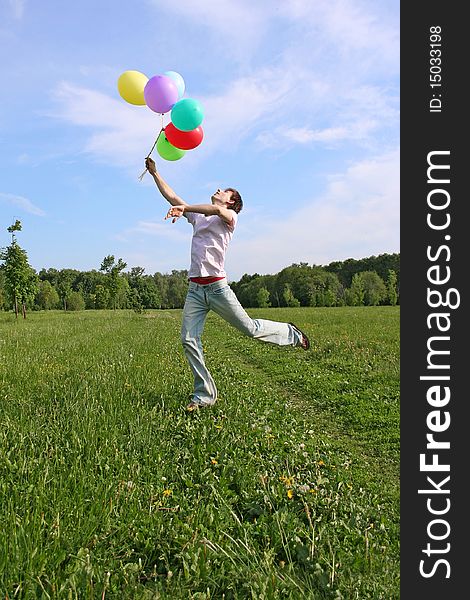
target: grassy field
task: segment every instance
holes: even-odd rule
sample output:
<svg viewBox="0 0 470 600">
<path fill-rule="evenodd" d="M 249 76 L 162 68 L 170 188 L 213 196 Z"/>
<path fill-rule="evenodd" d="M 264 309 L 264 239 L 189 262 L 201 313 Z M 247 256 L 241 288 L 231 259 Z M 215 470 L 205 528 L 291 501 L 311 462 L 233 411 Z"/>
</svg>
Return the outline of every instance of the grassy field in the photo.
<svg viewBox="0 0 470 600">
<path fill-rule="evenodd" d="M 152 311 L 141 315 L 128 311 L 30 313 L 26 321 L 0 312 L 0 590 L 3 598 L 228 599 L 399 599 L 399 311 L 398 307 L 250 309 L 251 316 L 294 322 L 308 333 L 313 344 L 311 351 L 268 345 L 246 338 L 212 314 L 208 319 L 204 340 L 207 362 L 218 384 L 220 399 L 213 408 L 188 415 L 184 409 L 193 383 L 179 341 L 181 311 Z"/>
</svg>

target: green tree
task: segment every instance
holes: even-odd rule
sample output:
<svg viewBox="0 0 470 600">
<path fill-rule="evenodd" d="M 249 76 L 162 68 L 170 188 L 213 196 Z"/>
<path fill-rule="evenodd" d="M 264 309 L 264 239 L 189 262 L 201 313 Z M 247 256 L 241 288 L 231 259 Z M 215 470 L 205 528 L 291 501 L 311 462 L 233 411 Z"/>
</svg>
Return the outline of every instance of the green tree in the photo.
<svg viewBox="0 0 470 600">
<path fill-rule="evenodd" d="M 269 290 L 264 287 L 260 287 L 257 293 L 257 304 L 259 308 L 268 308 L 271 306 L 271 302 L 269 301 L 270 295 Z"/>
<path fill-rule="evenodd" d="M 107 284 L 110 297 L 111 307 L 116 310 L 119 293 L 123 287 L 120 281 L 120 274 L 126 267 L 127 265 L 120 257 L 116 263 L 114 255 L 109 255 L 104 258 L 100 267 L 100 271 L 104 272 L 107 276 Z"/>
<path fill-rule="evenodd" d="M 3 262 L 2 268 L 5 285 L 6 294 L 14 308 L 16 319 L 18 316 L 19 308 L 21 304 L 23 317 L 26 318 L 26 307 L 28 303 L 32 303 L 36 294 L 38 286 L 38 278 L 36 273 L 33 268 L 29 265 L 26 251 L 21 248 L 16 241 L 15 232 L 22 230 L 21 222 L 17 220 L 12 226 L 8 227 L 8 232 L 12 234 L 12 243 L 6 248 L 1 249 L 0 254 L 0 258 Z"/>
<path fill-rule="evenodd" d="M 242 279 L 243 283 L 241 285 L 235 284 L 230 284 L 231 287 L 237 295 L 240 302 L 244 307 L 259 307 L 260 297 L 262 302 L 267 302 L 270 307 L 272 304 L 272 300 L 278 300 L 275 289 L 276 277 L 272 275 L 261 275 L 257 274 L 253 277 L 249 278 L 245 275 Z M 264 301 L 264 296 L 266 297 Z"/>
<path fill-rule="evenodd" d="M 133 309 L 137 313 L 142 313 L 144 309 L 144 305 L 137 289 L 131 287 L 129 292 L 128 299 L 128 306 Z"/>
<path fill-rule="evenodd" d="M 67 300 L 72 290 L 72 286 L 79 272 L 75 270 L 69 269 L 63 269 L 57 273 L 57 284 L 56 288 L 60 297 L 64 310 L 67 311 Z"/>
<path fill-rule="evenodd" d="M 400 266 L 399 261 L 400 257 L 399 254 L 381 254 L 381 255 L 364 258 L 358 260 L 350 258 L 343 261 L 336 261 L 331 263 L 325 267 L 326 270 L 337 274 L 341 283 L 345 288 L 351 286 L 353 274 L 369 271 L 374 271 L 385 281 L 388 274 L 388 270 L 392 269 L 396 272 L 399 285 L 399 278 Z"/>
<path fill-rule="evenodd" d="M 91 309 L 95 308 L 95 295 L 96 289 L 99 284 L 106 285 L 106 275 L 96 270 L 90 270 L 92 271 L 80 272 L 75 279 L 73 285 L 74 289 L 82 293 L 85 303 L 85 309 Z"/>
<path fill-rule="evenodd" d="M 279 272 L 276 279 L 276 292 L 284 299 L 285 285 L 288 284 L 292 293 L 302 306 L 307 306 L 311 304 L 314 286 L 312 280 L 312 268 L 306 263 L 293 264 Z"/>
<path fill-rule="evenodd" d="M 0 266 L 0 310 L 5 310 L 6 308 L 7 301 L 5 283 L 5 278 L 2 270 Z"/>
<path fill-rule="evenodd" d="M 364 298 L 365 294 L 362 280 L 359 274 L 357 273 L 353 275 L 351 285 L 346 291 L 346 303 L 351 306 L 364 306 Z"/>
<path fill-rule="evenodd" d="M 110 297 L 109 290 L 103 284 L 98 284 L 96 287 L 94 297 L 94 307 L 97 309 L 103 309 L 107 308 L 109 303 Z"/>
<path fill-rule="evenodd" d="M 155 308 L 165 308 L 169 307 L 168 294 L 168 276 L 163 274 L 157 271 L 152 277 L 154 281 L 158 296 L 158 300 L 159 304 Z"/>
<path fill-rule="evenodd" d="M 231 284 L 232 289 L 236 294 L 243 307 L 253 307 L 257 306 L 257 293 L 260 287 L 262 287 L 262 278 L 257 272 L 252 276 L 244 275 L 238 284 Z"/>
<path fill-rule="evenodd" d="M 85 309 L 85 302 L 82 293 L 78 291 L 70 291 L 67 297 L 67 306 L 69 311 L 79 311 Z"/>
<path fill-rule="evenodd" d="M 116 308 L 120 309 L 127 308 L 129 304 L 129 297 L 131 289 L 128 281 L 126 277 L 120 276 L 117 280 L 117 289 L 112 308 Z"/>
<path fill-rule="evenodd" d="M 292 291 L 291 287 L 289 283 L 285 283 L 282 296 L 286 306 L 289 307 L 298 307 L 300 306 L 300 302 L 294 295 Z"/>
<path fill-rule="evenodd" d="M 188 270 L 183 270 L 181 271 L 173 270 L 168 279 L 168 295 L 167 300 L 169 308 L 183 308 L 188 288 Z"/>
<path fill-rule="evenodd" d="M 361 280 L 364 292 L 364 304 L 368 306 L 374 306 L 379 305 L 386 297 L 387 291 L 383 279 L 374 271 L 365 271 L 358 274 Z"/>
<path fill-rule="evenodd" d="M 387 285 L 387 299 L 390 305 L 394 306 L 398 303 L 397 284 L 397 274 L 393 269 L 389 269 L 388 273 L 387 282 L 386 287 Z"/>
<path fill-rule="evenodd" d="M 137 293 L 143 308 L 160 308 L 162 302 L 158 288 L 154 278 L 151 276 L 143 276 L 133 282 L 135 283 L 130 283 L 132 290 Z"/>
<path fill-rule="evenodd" d="M 59 295 L 57 291 L 51 284 L 48 280 L 39 282 L 39 289 L 36 298 L 36 303 L 39 309 L 44 310 L 50 310 L 58 307 L 60 303 Z"/>
</svg>

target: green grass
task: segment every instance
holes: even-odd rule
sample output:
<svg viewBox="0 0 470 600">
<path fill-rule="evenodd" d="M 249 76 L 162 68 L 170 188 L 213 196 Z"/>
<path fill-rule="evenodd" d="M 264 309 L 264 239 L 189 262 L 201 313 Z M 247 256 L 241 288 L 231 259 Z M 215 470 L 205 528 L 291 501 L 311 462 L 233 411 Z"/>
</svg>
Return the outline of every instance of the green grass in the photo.
<svg viewBox="0 0 470 600">
<path fill-rule="evenodd" d="M 179 343 L 181 311 L 153 311 L 140 315 L 131 312 L 29 313 L 26 322 L 0 312 L 0 590 L 4 598 L 273 599 L 399 599 L 399 308 L 390 307 L 250 310 L 252 316 L 293 322 L 310 334 L 311 351 L 268 345 L 244 337 L 213 314 L 208 318 L 204 340 L 207 362 L 219 387 L 220 400 L 213 408 L 188 415 L 184 409 L 193 383 Z"/>
</svg>

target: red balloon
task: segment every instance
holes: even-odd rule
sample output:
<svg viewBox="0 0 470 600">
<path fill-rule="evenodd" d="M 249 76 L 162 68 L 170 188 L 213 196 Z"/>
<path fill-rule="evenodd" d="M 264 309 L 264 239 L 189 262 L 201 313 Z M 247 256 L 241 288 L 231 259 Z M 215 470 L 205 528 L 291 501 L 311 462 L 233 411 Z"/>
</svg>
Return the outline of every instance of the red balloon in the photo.
<svg viewBox="0 0 470 600">
<path fill-rule="evenodd" d="M 174 146 L 179 149 L 186 150 L 190 150 L 196 148 L 202 141 L 204 134 L 201 126 L 189 131 L 183 131 L 176 128 L 173 123 L 169 123 L 164 130 L 167 140 Z"/>
</svg>

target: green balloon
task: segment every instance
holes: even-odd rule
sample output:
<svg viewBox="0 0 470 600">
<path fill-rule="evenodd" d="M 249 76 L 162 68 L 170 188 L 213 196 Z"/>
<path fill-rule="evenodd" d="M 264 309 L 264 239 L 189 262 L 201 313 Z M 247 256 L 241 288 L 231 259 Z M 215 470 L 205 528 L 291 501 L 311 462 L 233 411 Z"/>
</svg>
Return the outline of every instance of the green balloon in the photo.
<svg viewBox="0 0 470 600">
<path fill-rule="evenodd" d="M 204 116 L 203 110 L 201 105 L 197 100 L 190 98 L 185 98 L 178 101 L 173 107 L 171 111 L 171 120 L 174 126 L 181 131 L 190 131 L 198 127 L 202 123 Z"/>
<path fill-rule="evenodd" d="M 167 139 L 164 133 L 162 132 L 158 139 L 156 147 L 159 155 L 166 160 L 171 161 L 175 161 L 181 159 L 187 151 L 176 148 Z"/>
</svg>

